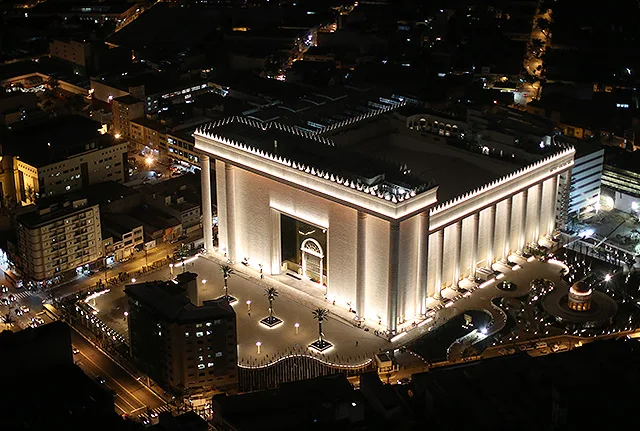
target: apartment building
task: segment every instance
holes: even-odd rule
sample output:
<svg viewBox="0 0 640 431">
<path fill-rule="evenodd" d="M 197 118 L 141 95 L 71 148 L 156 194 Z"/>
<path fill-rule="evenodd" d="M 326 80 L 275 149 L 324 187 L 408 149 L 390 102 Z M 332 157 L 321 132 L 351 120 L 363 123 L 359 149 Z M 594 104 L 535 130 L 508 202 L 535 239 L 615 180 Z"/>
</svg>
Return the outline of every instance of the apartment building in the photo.
<svg viewBox="0 0 640 431">
<path fill-rule="evenodd" d="M 125 289 L 129 304 L 129 331 L 132 357 L 139 368 L 164 388 L 175 392 L 192 394 L 220 390 L 224 391 L 236 389 L 237 383 L 237 344 L 235 312 L 226 299 L 220 299 L 202 302 L 199 296 L 197 274 L 186 272 L 178 275 L 175 281 L 157 281 L 128 285 Z"/>
<path fill-rule="evenodd" d="M 17 264 L 27 278 L 40 283 L 61 275 L 73 275 L 87 271 L 93 263 L 101 260 L 103 255 L 99 205 L 90 205 L 87 199 L 61 200 L 44 200 L 32 211 L 18 215 L 16 219 L 17 253 Z"/>
<path fill-rule="evenodd" d="M 125 182 L 128 177 L 127 164 L 127 143 L 114 140 L 112 136 L 99 133 L 100 123 L 76 115 L 46 120 L 35 127 L 21 128 L 11 132 L 2 148 L 3 157 L 9 156 L 12 160 L 12 175 L 4 175 L 2 181 L 4 194 L 19 203 L 30 204 L 37 198 L 54 196 L 76 190 L 88 185 L 106 181 Z"/>
<path fill-rule="evenodd" d="M 115 137 L 123 139 L 127 141 L 131 140 L 131 120 L 133 120 L 144 117 L 144 102 L 130 95 L 126 95 L 114 99 L 112 103 L 112 110 L 113 134 Z"/>
</svg>

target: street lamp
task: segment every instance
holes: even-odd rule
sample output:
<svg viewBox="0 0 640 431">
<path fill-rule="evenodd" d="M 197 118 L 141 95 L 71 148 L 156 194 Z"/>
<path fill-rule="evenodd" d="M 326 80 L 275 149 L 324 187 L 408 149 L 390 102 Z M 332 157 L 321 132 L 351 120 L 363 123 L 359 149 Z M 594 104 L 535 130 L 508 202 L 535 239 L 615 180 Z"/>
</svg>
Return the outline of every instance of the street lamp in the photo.
<svg viewBox="0 0 640 431">
<path fill-rule="evenodd" d="M 261 347 L 262 343 L 259 341 L 256 342 L 257 350 L 257 354 L 260 354 L 261 352 Z"/>
<path fill-rule="evenodd" d="M 206 284 L 207 280 L 206 279 L 202 279 L 202 284 Z"/>
<path fill-rule="evenodd" d="M 247 311 L 250 312 L 251 310 L 251 300 L 247 300 L 246 303 L 247 307 Z"/>
<path fill-rule="evenodd" d="M 132 278 L 131 281 L 132 283 L 136 283 L 136 278 Z"/>
<path fill-rule="evenodd" d="M 613 277 L 609 274 L 606 274 L 604 278 L 605 283 L 606 282 L 609 282 L 612 278 Z"/>
<path fill-rule="evenodd" d="M 299 323 L 295 323 L 294 325 L 295 329 L 295 334 L 298 335 L 299 333 L 299 329 L 300 325 Z"/>
<path fill-rule="evenodd" d="M 153 163 L 154 159 L 151 157 L 146 157 L 145 160 L 146 164 L 150 167 Z"/>
<path fill-rule="evenodd" d="M 174 265 L 175 264 L 171 263 L 169 265 L 170 270 L 170 274 L 173 275 L 173 271 Z"/>
</svg>

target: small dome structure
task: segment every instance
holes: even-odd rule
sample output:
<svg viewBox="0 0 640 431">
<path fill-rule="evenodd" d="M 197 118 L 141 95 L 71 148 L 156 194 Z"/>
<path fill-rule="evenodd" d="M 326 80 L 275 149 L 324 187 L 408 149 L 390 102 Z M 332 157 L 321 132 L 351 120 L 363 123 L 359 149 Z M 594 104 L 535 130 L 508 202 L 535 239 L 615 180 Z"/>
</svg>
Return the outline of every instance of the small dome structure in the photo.
<svg viewBox="0 0 640 431">
<path fill-rule="evenodd" d="M 568 298 L 568 305 L 572 310 L 579 311 L 585 311 L 590 310 L 591 306 L 591 300 L 593 296 L 593 291 L 589 285 L 583 281 L 578 281 L 569 289 Z"/>
</svg>

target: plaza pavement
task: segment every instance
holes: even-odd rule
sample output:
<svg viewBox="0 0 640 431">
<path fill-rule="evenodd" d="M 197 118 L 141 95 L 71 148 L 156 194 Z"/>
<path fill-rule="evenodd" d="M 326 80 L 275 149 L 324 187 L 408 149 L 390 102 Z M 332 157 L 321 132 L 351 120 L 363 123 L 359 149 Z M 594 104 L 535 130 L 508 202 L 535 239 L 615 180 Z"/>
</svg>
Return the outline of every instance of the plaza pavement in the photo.
<svg viewBox="0 0 640 431">
<path fill-rule="evenodd" d="M 375 331 L 385 331 L 374 322 L 366 321 L 362 329 L 356 326 L 355 315 L 349 311 L 349 304 L 335 304 L 331 298 L 325 299 L 325 289 L 308 281 L 298 280 L 286 275 L 260 277 L 259 270 L 239 263 L 233 264 L 234 273 L 228 280 L 229 294 L 239 299 L 234 305 L 237 316 L 238 342 L 238 356 L 240 364 L 251 365 L 265 363 L 292 353 L 309 353 L 308 344 L 317 339 L 318 325 L 311 312 L 318 307 L 328 308 L 330 317 L 323 324 L 324 337 L 334 344 L 333 348 L 319 356 L 332 363 L 354 365 L 361 364 L 378 352 L 398 348 L 421 337 L 460 313 L 472 309 L 488 311 L 494 319 L 493 327 L 487 328 L 489 335 L 500 330 L 504 324 L 504 315 L 491 306 L 491 299 L 504 296 L 511 297 L 520 296 L 528 292 L 531 280 L 538 278 L 548 278 L 559 286 L 564 286 L 560 274 L 561 266 L 552 262 L 528 261 L 513 255 L 512 260 L 520 262 L 522 266 L 515 271 L 504 265 L 494 263 L 494 269 L 504 270 L 504 278 L 475 287 L 473 283 L 463 280 L 459 285 L 473 291 L 447 307 L 439 309 L 426 320 L 417 320 L 403 325 L 399 336 L 389 339 L 383 334 L 375 335 Z M 227 263 L 222 255 L 215 254 L 210 256 L 201 256 L 183 267 L 166 268 L 140 277 L 135 281 L 167 280 L 182 270 L 196 273 L 201 287 L 200 295 L 203 300 L 214 299 L 223 295 L 223 280 L 220 266 Z M 94 305 L 99 311 L 98 316 L 114 329 L 123 335 L 127 335 L 127 324 L 124 312 L 128 310 L 122 284 L 111 288 L 110 292 L 95 299 Z M 274 302 L 274 314 L 283 320 L 282 324 L 274 328 L 267 328 L 258 321 L 268 315 L 268 301 L 264 294 L 265 287 L 275 287 L 280 294 Z M 503 280 L 513 281 L 518 288 L 514 291 L 508 292 L 497 289 L 496 285 Z M 448 288 L 443 291 L 443 297 L 452 298 L 460 295 L 464 290 L 458 291 Z M 440 302 L 430 297 L 427 301 L 427 307 L 436 307 Z M 251 312 L 248 311 L 247 300 L 251 300 Z M 256 345 L 257 341 L 261 343 L 260 355 Z M 294 323 L 299 323 L 298 334 L 295 329 Z"/>
</svg>

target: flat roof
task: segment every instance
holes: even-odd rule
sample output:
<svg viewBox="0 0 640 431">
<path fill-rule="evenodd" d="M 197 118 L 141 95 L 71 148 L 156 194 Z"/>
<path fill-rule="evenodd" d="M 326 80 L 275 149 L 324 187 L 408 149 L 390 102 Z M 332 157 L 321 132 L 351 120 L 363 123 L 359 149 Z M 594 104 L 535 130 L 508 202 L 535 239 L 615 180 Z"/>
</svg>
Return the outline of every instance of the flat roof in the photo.
<svg viewBox="0 0 640 431">
<path fill-rule="evenodd" d="M 117 214 L 105 213 L 101 215 L 101 224 L 103 235 L 103 239 L 108 236 L 104 234 L 106 233 L 121 239 L 123 235 L 132 231 L 132 230 L 142 226 L 142 223 L 135 219 L 127 216 L 123 217 L 123 214 Z"/>
<path fill-rule="evenodd" d="M 347 148 L 336 146 L 330 139 L 314 136 L 310 134 L 299 132 L 276 123 L 264 124 L 241 117 L 231 117 L 205 126 L 201 131 L 227 138 L 299 163 L 331 174 L 340 176 L 355 182 L 371 185 L 377 184 L 392 188 L 396 186 L 411 190 L 427 187 L 429 180 L 410 173 L 399 164 L 391 160 L 380 157 L 373 157 L 366 153 L 353 151 Z M 391 194 L 395 194 L 392 190 L 388 190 Z"/>
<path fill-rule="evenodd" d="M 44 120 L 35 125 L 21 128 L 17 127 L 13 129 L 5 136 L 4 153 L 16 156 L 21 160 L 35 167 L 40 167 L 59 162 L 73 156 L 98 149 L 116 145 L 112 137 L 107 134 L 101 135 L 98 131 L 102 124 L 85 117 L 79 116 L 65 116 Z"/>
<path fill-rule="evenodd" d="M 368 153 L 374 156 L 387 158 L 401 164 L 407 164 L 416 174 L 429 179 L 438 186 L 438 202 L 444 202 L 475 189 L 511 173 L 529 163 L 512 163 L 496 159 L 449 145 L 434 143 L 422 139 L 418 133 L 415 137 L 399 133 L 391 132 L 376 137 L 358 146 L 359 151 Z M 419 149 L 410 149 L 399 146 L 405 144 L 413 144 Z"/>
<path fill-rule="evenodd" d="M 94 206 L 86 202 L 82 199 L 72 200 L 62 194 L 61 196 L 48 198 L 41 200 L 36 207 L 34 204 L 33 211 L 20 214 L 16 216 L 16 220 L 29 228 L 34 228 L 45 225 L 74 213 L 86 210 Z"/>
<path fill-rule="evenodd" d="M 168 321 L 177 322 L 186 322 L 198 320 L 235 316 L 234 310 L 224 298 L 208 301 L 204 301 L 202 306 L 197 306 L 189 300 L 185 284 L 197 278 L 197 274 L 188 272 L 177 275 L 177 284 L 172 281 L 162 281 L 158 280 L 135 284 L 126 285 L 125 293 L 146 305 Z"/>
</svg>

